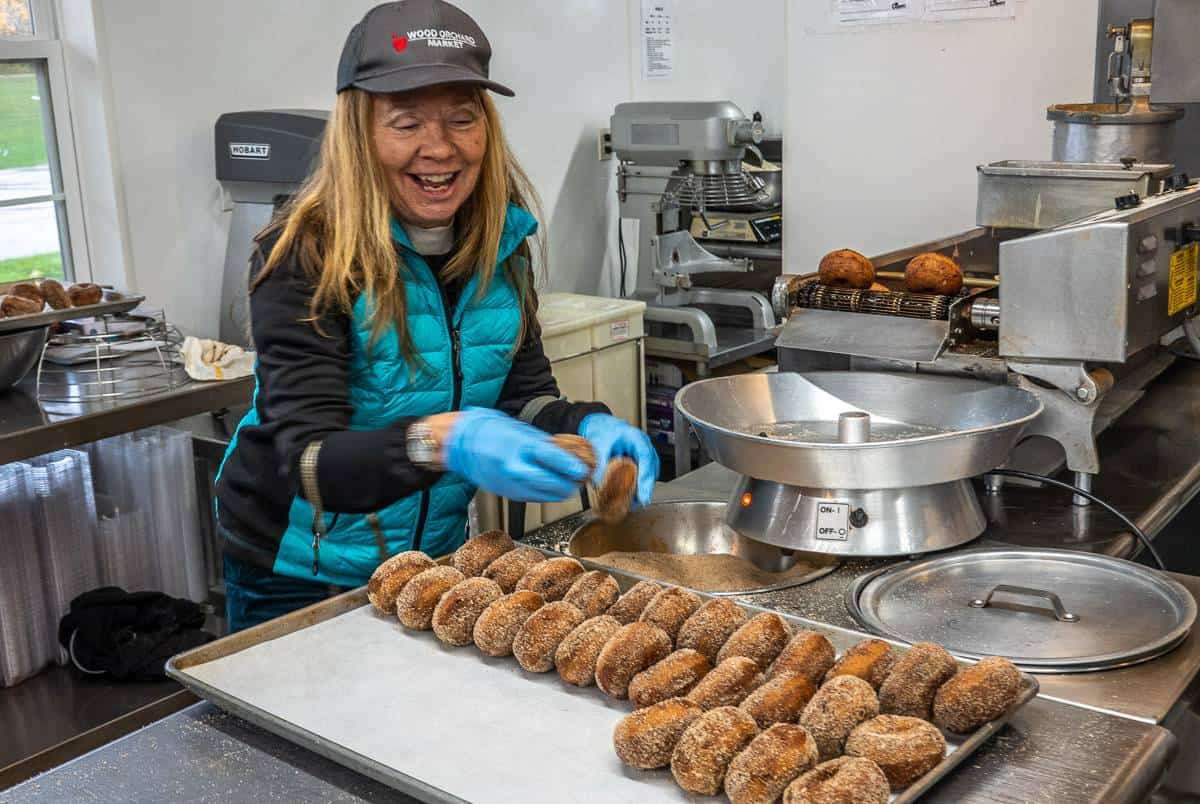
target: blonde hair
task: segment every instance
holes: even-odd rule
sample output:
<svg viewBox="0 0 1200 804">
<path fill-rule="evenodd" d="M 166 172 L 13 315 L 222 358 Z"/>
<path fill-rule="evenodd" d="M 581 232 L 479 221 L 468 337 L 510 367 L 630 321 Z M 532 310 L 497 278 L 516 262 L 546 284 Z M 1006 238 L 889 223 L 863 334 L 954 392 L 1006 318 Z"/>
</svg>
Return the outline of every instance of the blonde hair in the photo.
<svg viewBox="0 0 1200 804">
<path fill-rule="evenodd" d="M 316 285 L 310 304 L 310 322 L 321 332 L 318 322 L 321 314 L 350 314 L 357 296 L 365 295 L 373 317 L 370 343 L 375 343 L 389 323 L 397 328 L 402 354 L 411 367 L 418 360 L 406 319 L 406 292 L 391 231 L 392 211 L 386 180 L 373 143 L 373 97 L 366 92 L 353 87 L 338 94 L 322 140 L 319 164 L 282 213 L 255 238 L 258 244 L 277 232 L 279 236 L 251 285 L 251 293 L 291 253 Z M 486 145 L 477 186 L 456 215 L 456 250 L 440 273 L 439 282 L 464 282 L 478 276 L 478 294 L 483 295 L 493 277 L 509 202 L 540 216 L 540 202 L 534 188 L 507 145 L 497 109 L 485 90 L 476 91 L 486 124 Z M 521 300 L 521 324 L 513 349 L 519 346 L 537 311 L 531 269 L 535 263 L 528 239 L 519 244 L 515 254 L 525 258 L 524 264 L 507 261 L 503 267 Z M 539 265 L 545 265 L 545 240 L 535 237 Z"/>
</svg>

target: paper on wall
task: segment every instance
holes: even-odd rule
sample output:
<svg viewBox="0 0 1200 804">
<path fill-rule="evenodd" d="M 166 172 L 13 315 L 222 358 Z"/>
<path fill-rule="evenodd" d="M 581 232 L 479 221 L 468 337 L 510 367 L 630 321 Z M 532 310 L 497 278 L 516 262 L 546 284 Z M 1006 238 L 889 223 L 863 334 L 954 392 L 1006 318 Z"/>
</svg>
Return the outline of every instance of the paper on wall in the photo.
<svg viewBox="0 0 1200 804">
<path fill-rule="evenodd" d="M 640 26 L 641 30 L 643 73 L 645 79 L 670 77 L 673 71 L 673 0 L 642 0 Z"/>
<path fill-rule="evenodd" d="M 839 25 L 892 24 L 918 21 L 921 17 L 926 0 L 834 0 L 833 12 L 835 20 Z"/>
<path fill-rule="evenodd" d="M 924 21 L 942 21 L 968 19 L 1009 18 L 1016 16 L 1016 0 L 925 0 Z"/>
</svg>

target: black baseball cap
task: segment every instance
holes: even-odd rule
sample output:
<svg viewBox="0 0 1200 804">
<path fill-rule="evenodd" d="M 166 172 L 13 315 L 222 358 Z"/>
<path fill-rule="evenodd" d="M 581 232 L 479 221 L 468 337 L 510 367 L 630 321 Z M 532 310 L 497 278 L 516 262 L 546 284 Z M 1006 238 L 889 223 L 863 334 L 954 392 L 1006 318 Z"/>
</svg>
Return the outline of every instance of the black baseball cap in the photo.
<svg viewBox="0 0 1200 804">
<path fill-rule="evenodd" d="M 513 90 L 489 79 L 489 64 L 492 53 L 488 40 L 476 22 L 461 9 L 443 0 L 401 0 L 375 6 L 352 29 L 345 43 L 338 67 L 337 92 L 353 87 L 374 93 L 402 92 L 439 84 L 456 83 L 480 85 L 505 96 L 514 96 Z"/>
</svg>

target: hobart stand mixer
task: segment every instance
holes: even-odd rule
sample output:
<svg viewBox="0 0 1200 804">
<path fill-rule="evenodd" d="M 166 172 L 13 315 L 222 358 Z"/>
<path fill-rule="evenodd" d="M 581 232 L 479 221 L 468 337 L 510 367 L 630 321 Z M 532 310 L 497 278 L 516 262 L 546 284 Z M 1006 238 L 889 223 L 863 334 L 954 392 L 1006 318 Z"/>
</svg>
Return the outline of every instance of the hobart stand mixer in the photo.
<svg viewBox="0 0 1200 804">
<path fill-rule="evenodd" d="M 969 542 L 983 532 L 986 522 L 970 479 L 1002 465 L 1025 428 L 1043 409 L 1035 395 L 1017 387 L 957 377 L 865 372 L 743 374 L 702 380 L 684 387 L 675 402 L 715 461 L 743 475 L 728 505 L 726 523 L 743 537 L 785 549 L 848 556 L 899 556 L 941 550 Z"/>
</svg>

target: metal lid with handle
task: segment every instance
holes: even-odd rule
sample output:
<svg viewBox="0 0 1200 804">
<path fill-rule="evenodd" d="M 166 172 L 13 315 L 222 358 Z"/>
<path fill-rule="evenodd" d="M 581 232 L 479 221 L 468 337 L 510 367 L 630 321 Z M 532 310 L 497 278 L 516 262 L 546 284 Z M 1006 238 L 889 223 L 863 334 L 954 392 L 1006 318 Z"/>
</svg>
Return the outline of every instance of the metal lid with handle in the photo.
<svg viewBox="0 0 1200 804">
<path fill-rule="evenodd" d="M 1005 656 L 1027 672 L 1077 673 L 1119 667 L 1151 659 L 1173 649 L 1190 633 L 1198 606 L 1188 590 L 1165 574 L 1132 562 L 1101 555 L 1064 550 L 999 548 L 970 550 L 888 567 L 857 579 L 847 591 L 847 609 L 862 626 L 878 634 L 905 642 L 933 641 L 960 657 L 975 658 L 991 655 Z"/>
</svg>

